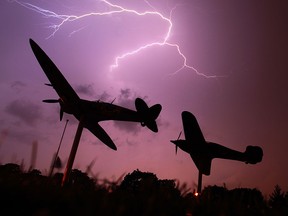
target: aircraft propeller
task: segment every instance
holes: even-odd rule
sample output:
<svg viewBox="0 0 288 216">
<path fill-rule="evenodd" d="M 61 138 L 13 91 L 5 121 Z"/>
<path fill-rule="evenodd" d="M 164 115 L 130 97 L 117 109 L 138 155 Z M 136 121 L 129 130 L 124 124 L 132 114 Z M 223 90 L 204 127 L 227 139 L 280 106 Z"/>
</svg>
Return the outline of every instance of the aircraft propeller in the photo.
<svg viewBox="0 0 288 216">
<path fill-rule="evenodd" d="M 42 102 L 49 103 L 59 103 L 60 105 L 60 121 L 62 121 L 64 111 L 63 110 L 60 103 L 60 99 L 45 99 L 47 100 L 43 100 Z"/>
<path fill-rule="evenodd" d="M 178 145 L 176 143 L 175 148 L 175 153 L 177 156 Z M 182 133 L 182 132 L 181 130 L 177 139 L 177 141 L 178 141 Z"/>
</svg>

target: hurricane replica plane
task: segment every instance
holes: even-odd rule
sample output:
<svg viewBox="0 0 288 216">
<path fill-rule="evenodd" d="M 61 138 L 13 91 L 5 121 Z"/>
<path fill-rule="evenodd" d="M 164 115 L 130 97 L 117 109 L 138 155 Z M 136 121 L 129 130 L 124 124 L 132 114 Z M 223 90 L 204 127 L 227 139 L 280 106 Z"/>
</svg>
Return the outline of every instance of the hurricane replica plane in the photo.
<svg viewBox="0 0 288 216">
<path fill-rule="evenodd" d="M 197 193 L 201 193 L 202 174 L 206 175 L 210 175 L 212 159 L 218 158 L 241 161 L 250 164 L 255 164 L 262 161 L 263 153 L 262 148 L 257 146 L 247 146 L 245 152 L 240 152 L 223 146 L 212 142 L 208 142 L 205 140 L 198 123 L 194 115 L 188 111 L 184 111 L 182 114 L 182 118 L 183 126 L 184 130 L 185 140 L 180 139 L 181 132 L 177 140 L 170 140 L 176 147 L 176 155 L 178 147 L 184 151 L 189 153 L 197 168 L 199 170 L 198 187 Z"/>
<path fill-rule="evenodd" d="M 57 67 L 42 49 L 30 38 L 30 44 L 34 54 L 47 77 L 51 83 L 45 85 L 53 87 L 59 96 L 58 100 L 53 99 L 43 100 L 43 102 L 52 103 L 60 103 L 60 120 L 62 120 L 63 112 L 74 115 L 79 122 L 78 128 L 75 137 L 74 141 L 68 161 L 66 171 L 68 168 L 68 175 L 71 170 L 76 153 L 83 128 L 86 128 L 107 146 L 114 150 L 117 150 L 116 146 L 112 140 L 102 127 L 97 122 L 108 120 L 114 120 L 136 122 L 140 122 L 142 126 L 146 126 L 154 132 L 158 132 L 158 128 L 156 122 L 156 120 L 162 108 L 160 104 L 156 104 L 149 108 L 145 102 L 141 98 L 136 98 L 135 103 L 136 111 L 112 104 L 100 101 L 90 101 L 82 99 L 78 96 Z M 65 177 L 66 170 L 64 175 Z"/>
</svg>

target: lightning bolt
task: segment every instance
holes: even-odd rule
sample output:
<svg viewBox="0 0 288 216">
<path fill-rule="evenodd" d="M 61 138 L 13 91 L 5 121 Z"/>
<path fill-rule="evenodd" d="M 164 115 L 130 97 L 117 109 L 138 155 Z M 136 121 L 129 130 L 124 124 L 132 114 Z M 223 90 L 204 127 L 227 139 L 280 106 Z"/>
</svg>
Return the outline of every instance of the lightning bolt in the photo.
<svg viewBox="0 0 288 216">
<path fill-rule="evenodd" d="M 180 46 L 176 43 L 170 43 L 169 40 L 172 31 L 173 25 L 172 18 L 171 20 L 172 13 L 176 8 L 175 6 L 170 12 L 169 17 L 164 16 L 163 14 L 159 12 L 146 0 L 143 1 L 154 11 L 139 12 L 132 9 L 125 8 L 120 5 L 114 4 L 106 0 L 100 0 L 101 2 L 109 7 L 109 10 L 104 12 L 95 12 L 87 13 L 80 15 L 72 15 L 58 14 L 54 12 L 29 3 L 13 0 L 18 4 L 28 9 L 36 12 L 42 15 L 46 18 L 54 18 L 59 20 L 58 24 L 54 24 L 49 26 L 49 28 L 53 29 L 52 33 L 47 39 L 54 36 L 61 27 L 67 22 L 71 22 L 91 16 L 104 16 L 111 15 L 115 14 L 128 13 L 132 14 L 136 16 L 144 16 L 151 15 L 156 16 L 168 24 L 167 32 L 164 35 L 163 40 L 147 43 L 133 50 L 129 51 L 117 56 L 116 57 L 113 64 L 110 67 L 111 71 L 119 66 L 119 62 L 146 49 L 157 46 L 159 47 L 166 46 L 173 47 L 182 59 L 183 63 L 175 72 L 169 75 L 174 75 L 176 74 L 185 68 L 192 70 L 198 75 L 207 78 L 218 78 L 221 76 L 211 75 L 207 75 L 198 71 L 195 67 L 192 66 L 187 63 L 187 58 L 181 50 Z M 72 32 L 69 36 L 85 28 L 86 26 Z"/>
</svg>

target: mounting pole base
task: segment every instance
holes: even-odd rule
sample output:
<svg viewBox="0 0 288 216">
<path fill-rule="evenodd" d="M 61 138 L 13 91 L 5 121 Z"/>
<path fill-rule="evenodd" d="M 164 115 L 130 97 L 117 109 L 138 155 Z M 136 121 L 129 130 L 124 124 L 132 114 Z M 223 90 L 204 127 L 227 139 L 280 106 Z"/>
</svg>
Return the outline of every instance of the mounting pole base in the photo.
<svg viewBox="0 0 288 216">
<path fill-rule="evenodd" d="M 77 130 L 75 136 L 73 144 L 71 150 L 66 167 L 64 173 L 62 180 L 61 187 L 65 186 L 69 178 L 72 168 L 76 154 L 80 140 L 83 129 L 82 118 L 81 118 L 79 122 Z"/>
<path fill-rule="evenodd" d="M 198 185 L 197 190 L 198 196 L 202 191 L 202 174 L 199 170 L 198 179 Z"/>
</svg>

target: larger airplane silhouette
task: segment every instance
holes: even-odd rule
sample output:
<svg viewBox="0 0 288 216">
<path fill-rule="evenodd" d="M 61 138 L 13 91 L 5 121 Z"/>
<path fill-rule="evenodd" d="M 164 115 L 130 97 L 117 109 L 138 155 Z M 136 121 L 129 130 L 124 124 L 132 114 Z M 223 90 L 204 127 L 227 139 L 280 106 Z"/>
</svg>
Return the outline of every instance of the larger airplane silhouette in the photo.
<svg viewBox="0 0 288 216">
<path fill-rule="evenodd" d="M 162 108 L 160 104 L 157 104 L 149 108 L 145 102 L 141 98 L 136 98 L 135 103 L 136 111 L 112 104 L 100 101 L 90 101 L 79 98 L 79 97 L 56 66 L 43 50 L 30 38 L 30 45 L 39 63 L 51 84 L 45 84 L 53 87 L 59 96 L 59 99 L 55 100 L 53 99 L 43 100 L 43 102 L 52 103 L 60 103 L 60 120 L 62 120 L 63 114 L 64 112 L 75 116 L 83 125 L 86 128 L 105 144 L 114 150 L 117 150 L 116 146 L 112 140 L 102 127 L 97 122 L 108 120 L 116 120 L 123 121 L 140 122 L 142 126 L 146 126 L 154 132 L 158 132 L 156 121 L 155 121 L 159 114 Z"/>
<path fill-rule="evenodd" d="M 140 122 L 142 126 L 146 126 L 154 132 L 158 132 L 158 128 L 156 122 L 156 120 L 160 113 L 162 108 L 160 104 L 156 104 L 149 108 L 145 102 L 141 98 L 136 98 L 135 103 L 136 111 L 112 104 L 100 101 L 90 101 L 82 99 L 78 96 L 57 67 L 42 49 L 31 39 L 29 41 L 33 52 L 43 70 L 50 82 L 50 84 L 45 84 L 53 87 L 59 96 L 57 100 L 53 99 L 43 100 L 43 102 L 52 103 L 60 103 L 60 120 L 62 120 L 63 114 L 64 112 L 75 116 L 79 121 L 77 130 L 62 180 L 62 186 L 65 185 L 69 177 L 73 164 L 79 143 L 83 128 L 87 128 L 92 133 L 107 146 L 114 150 L 118 149 L 110 137 L 102 127 L 97 122 L 108 120 L 128 121 L 135 122 Z"/>
<path fill-rule="evenodd" d="M 182 111 L 182 118 L 185 140 L 179 139 L 170 141 L 176 146 L 176 154 L 178 147 L 184 151 L 189 153 L 199 171 L 199 178 L 201 178 L 202 174 L 206 175 L 210 175 L 212 159 L 217 158 L 227 159 L 240 161 L 244 162 L 248 164 L 255 164 L 262 161 L 263 153 L 262 148 L 257 146 L 247 146 L 245 152 L 240 152 L 223 146 L 212 142 L 208 142 L 205 140 L 198 123 L 194 115 L 187 111 Z M 200 183 L 202 182 L 198 182 L 198 188 Z"/>
</svg>

